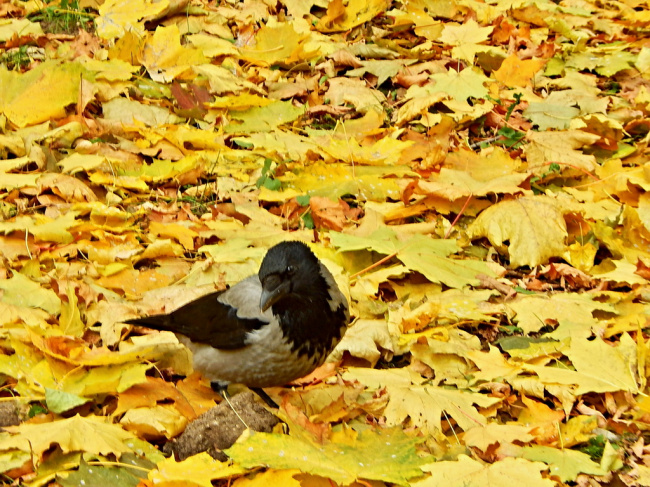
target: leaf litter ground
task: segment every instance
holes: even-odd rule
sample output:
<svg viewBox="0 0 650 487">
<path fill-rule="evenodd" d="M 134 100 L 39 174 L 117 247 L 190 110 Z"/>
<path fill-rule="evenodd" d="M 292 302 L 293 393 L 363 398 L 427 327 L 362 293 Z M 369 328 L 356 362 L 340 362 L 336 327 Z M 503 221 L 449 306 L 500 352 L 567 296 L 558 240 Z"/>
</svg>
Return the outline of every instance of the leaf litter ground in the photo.
<svg viewBox="0 0 650 487">
<path fill-rule="evenodd" d="M 43 3 L 11 0 L 0 5 L 0 329 L 3 390 L 0 468 L 4 479 L 30 485 L 119 483 L 123 485 L 446 485 L 650 485 L 647 382 L 650 243 L 649 163 L 650 45 L 647 40 L 648 2 L 632 0 L 606 5 L 587 1 L 416 1 L 246 2 L 90 0 Z M 349 295 L 355 320 L 329 363 L 293 387 L 268 391 L 283 404 L 278 414 L 290 432 L 246 433 L 228 452 L 230 463 L 199 454 L 180 461 L 162 457 L 161 446 L 219 400 L 204 381 L 191 373 L 190 358 L 173 335 L 124 326 L 123 320 L 166 310 L 254 274 L 267 248 L 286 238 L 309 241 Z"/>
</svg>

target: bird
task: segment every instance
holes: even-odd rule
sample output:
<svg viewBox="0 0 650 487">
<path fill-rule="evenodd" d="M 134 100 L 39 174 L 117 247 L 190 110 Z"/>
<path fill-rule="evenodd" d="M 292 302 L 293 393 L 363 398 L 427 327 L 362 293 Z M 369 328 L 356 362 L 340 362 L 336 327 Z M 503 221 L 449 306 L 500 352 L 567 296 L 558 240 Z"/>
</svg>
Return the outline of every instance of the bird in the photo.
<svg viewBox="0 0 650 487">
<path fill-rule="evenodd" d="M 262 389 L 268 387 L 281 386 L 307 375 L 322 364 L 342 338 L 350 319 L 348 302 L 331 273 L 306 244 L 299 241 L 284 241 L 270 248 L 263 259 L 258 273 L 246 278 L 226 290 L 209 293 L 169 313 L 128 320 L 124 323 L 173 332 L 192 353 L 194 369 L 210 380 L 212 388 L 226 398 L 228 384 L 235 383 L 243 384 L 256 392 L 270 405 L 278 407 Z"/>
</svg>

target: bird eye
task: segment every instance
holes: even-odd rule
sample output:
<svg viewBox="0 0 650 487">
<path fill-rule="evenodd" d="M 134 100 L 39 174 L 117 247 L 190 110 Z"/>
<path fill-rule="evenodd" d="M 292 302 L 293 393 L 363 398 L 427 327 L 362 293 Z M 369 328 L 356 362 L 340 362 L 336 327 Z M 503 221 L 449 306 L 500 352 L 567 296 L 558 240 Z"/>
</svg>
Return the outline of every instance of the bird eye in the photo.
<svg viewBox="0 0 650 487">
<path fill-rule="evenodd" d="M 290 265 L 286 268 L 285 272 L 290 275 L 294 274 L 296 269 L 295 270 L 295 266 L 291 265 Z"/>
</svg>

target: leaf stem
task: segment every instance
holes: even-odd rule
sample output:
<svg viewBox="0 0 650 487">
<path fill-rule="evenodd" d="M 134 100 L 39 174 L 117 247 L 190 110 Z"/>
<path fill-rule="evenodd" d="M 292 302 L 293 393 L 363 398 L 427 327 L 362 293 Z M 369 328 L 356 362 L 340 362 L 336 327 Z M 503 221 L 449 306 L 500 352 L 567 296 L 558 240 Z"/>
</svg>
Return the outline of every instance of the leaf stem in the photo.
<svg viewBox="0 0 650 487">
<path fill-rule="evenodd" d="M 358 276 L 367 272 L 377 267 L 396 256 L 399 252 L 399 251 L 404 249 L 400 249 L 400 250 L 386 256 L 373 264 L 350 276 L 350 279 L 354 279 L 358 277 Z"/>
<path fill-rule="evenodd" d="M 449 228 L 444 237 L 446 239 L 447 239 L 453 228 L 456 224 L 466 209 L 474 194 L 470 194 L 466 201 Z"/>
<path fill-rule="evenodd" d="M 97 466 L 113 466 L 126 468 L 130 468 L 138 470 L 145 472 L 148 472 L 152 469 L 147 469 L 147 468 L 129 464 L 119 462 L 103 461 L 90 461 L 85 463 L 88 465 Z"/>
</svg>

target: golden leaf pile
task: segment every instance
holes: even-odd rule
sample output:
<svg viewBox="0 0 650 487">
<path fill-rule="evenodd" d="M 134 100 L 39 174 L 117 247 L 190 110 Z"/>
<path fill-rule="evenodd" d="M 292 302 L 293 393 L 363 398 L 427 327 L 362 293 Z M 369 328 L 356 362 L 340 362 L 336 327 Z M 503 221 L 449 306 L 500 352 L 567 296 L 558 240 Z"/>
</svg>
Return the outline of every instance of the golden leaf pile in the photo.
<svg viewBox="0 0 650 487">
<path fill-rule="evenodd" d="M 650 485 L 648 372 L 650 279 L 650 81 L 649 4 L 647 0 L 478 2 L 474 0 L 332 1 L 83 0 L 9 1 L 0 4 L 0 372 L 3 388 L 0 410 L 0 474 L 29 485 L 234 485 L 352 485 L 473 486 L 500 485 Z M 189 355 L 173 335 L 131 328 L 123 320 L 170 310 L 210 290 L 222 289 L 256 272 L 267 248 L 285 239 L 309 241 L 350 297 L 354 322 L 328 364 L 294 388 L 269 391 L 284 400 L 279 416 L 289 425 L 289 434 L 245 434 L 228 452 L 231 463 L 220 463 L 201 453 L 182 462 L 163 457 L 158 448 L 213 405 L 217 396 L 197 374 L 171 383 L 167 371 L 191 375 Z"/>
</svg>

